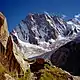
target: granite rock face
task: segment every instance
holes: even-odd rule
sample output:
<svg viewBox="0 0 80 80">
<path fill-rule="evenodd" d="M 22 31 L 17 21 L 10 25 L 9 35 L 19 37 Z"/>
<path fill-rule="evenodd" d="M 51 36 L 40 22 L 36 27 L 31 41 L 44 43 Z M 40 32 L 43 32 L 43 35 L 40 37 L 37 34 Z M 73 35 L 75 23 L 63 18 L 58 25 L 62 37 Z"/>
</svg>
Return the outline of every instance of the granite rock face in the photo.
<svg viewBox="0 0 80 80">
<path fill-rule="evenodd" d="M 9 67 L 8 68 L 10 72 L 16 71 L 19 75 L 21 73 L 22 69 L 14 54 L 13 47 L 13 43 L 10 35 L 7 42 L 6 51 L 6 55 L 9 65 Z"/>
<path fill-rule="evenodd" d="M 24 62 L 24 61 L 22 57 L 20 55 L 19 57 L 20 51 L 18 51 L 17 47 L 16 49 L 17 46 L 13 41 L 11 36 L 10 36 L 8 31 L 7 24 L 5 16 L 1 13 L 0 14 L 0 62 L 8 71 L 17 73 L 18 74 L 22 73 L 25 71 L 21 68 L 24 68 L 20 65 L 25 65 L 23 64 Z M 20 61 L 19 59 L 20 57 Z"/>
<path fill-rule="evenodd" d="M 7 24 L 7 22 L 5 16 L 0 12 L 0 41 L 3 45 L 6 49 L 7 40 L 9 35 Z"/>
</svg>

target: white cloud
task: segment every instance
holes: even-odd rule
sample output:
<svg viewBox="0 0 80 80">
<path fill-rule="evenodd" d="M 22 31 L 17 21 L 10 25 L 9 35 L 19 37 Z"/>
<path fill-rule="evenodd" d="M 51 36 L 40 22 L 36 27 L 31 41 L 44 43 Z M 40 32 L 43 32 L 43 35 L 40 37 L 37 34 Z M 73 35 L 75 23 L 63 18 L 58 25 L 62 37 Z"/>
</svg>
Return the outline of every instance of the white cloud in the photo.
<svg viewBox="0 0 80 80">
<path fill-rule="evenodd" d="M 78 14 L 73 17 L 77 18 L 80 18 L 80 14 Z"/>
</svg>

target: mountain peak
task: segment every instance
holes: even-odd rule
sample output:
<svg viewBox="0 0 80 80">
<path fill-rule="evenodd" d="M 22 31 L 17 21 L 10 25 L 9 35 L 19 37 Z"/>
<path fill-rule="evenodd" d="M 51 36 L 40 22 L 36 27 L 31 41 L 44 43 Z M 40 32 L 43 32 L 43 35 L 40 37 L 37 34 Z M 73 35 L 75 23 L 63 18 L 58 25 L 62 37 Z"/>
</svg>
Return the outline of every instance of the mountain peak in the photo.
<svg viewBox="0 0 80 80">
<path fill-rule="evenodd" d="M 55 16 L 53 16 L 46 12 L 40 14 L 39 13 L 33 14 L 35 13 L 29 13 L 29 15 L 17 25 L 15 29 L 13 29 L 13 31 L 11 33 L 13 37 L 14 42 L 18 44 L 18 46 L 27 58 L 31 58 L 33 56 L 34 56 L 34 57 L 38 55 L 36 54 L 39 53 L 40 55 L 46 52 L 49 50 L 50 52 L 53 48 L 51 47 L 55 44 L 56 46 L 54 47 L 56 48 L 57 45 L 56 45 L 56 41 L 59 42 L 59 41 L 63 41 L 64 43 L 64 44 L 68 41 L 69 41 L 76 37 L 77 33 L 78 34 L 80 30 L 80 24 L 77 23 L 76 20 L 72 20 L 74 19 L 67 21 L 65 20 L 59 16 L 53 15 Z M 31 56 L 32 55 L 28 55 L 25 53 L 30 52 L 31 49 L 34 53 L 32 53 L 34 54 L 30 53 L 27 54 L 31 54 L 33 55 Z M 26 46 L 27 48 L 28 46 L 32 48 L 26 50 Z M 41 54 L 40 54 L 40 51 L 44 51 Z M 39 49 L 39 52 L 38 52 L 37 51 L 37 49 Z M 59 45 L 61 45 L 60 43 Z M 36 46 L 37 48 L 35 48 Z M 33 51 L 34 49 L 35 51 Z M 66 42 L 65 41 L 66 39 Z"/>
</svg>

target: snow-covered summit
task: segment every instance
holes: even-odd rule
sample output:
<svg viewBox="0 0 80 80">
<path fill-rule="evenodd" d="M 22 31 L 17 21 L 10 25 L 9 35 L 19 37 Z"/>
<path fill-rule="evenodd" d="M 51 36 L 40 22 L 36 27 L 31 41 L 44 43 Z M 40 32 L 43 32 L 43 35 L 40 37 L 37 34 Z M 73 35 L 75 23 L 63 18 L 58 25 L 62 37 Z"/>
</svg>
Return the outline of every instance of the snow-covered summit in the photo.
<svg viewBox="0 0 80 80">
<path fill-rule="evenodd" d="M 58 16 L 53 16 L 49 15 L 46 11 L 44 14 L 29 14 L 28 17 L 27 15 L 25 19 L 21 21 L 11 33 L 13 36 L 14 41 L 18 43 L 20 48 L 22 49 L 23 53 L 26 53 L 31 52 L 29 51 L 33 48 L 36 49 L 34 52 L 38 49 L 40 49 L 39 54 L 42 49 L 43 54 L 44 53 L 49 51 L 47 50 L 51 50 L 50 47 L 52 45 L 55 43 L 57 42 L 55 41 L 65 40 L 69 40 L 73 38 L 74 38 L 74 36 L 78 35 L 76 34 L 80 32 L 80 22 L 77 15 L 72 19 L 67 21 L 62 18 Z M 25 47 L 23 50 L 24 45 Z M 33 51 L 32 49 L 31 53 L 32 51 Z M 23 47 L 20 47 L 21 46 Z M 31 55 L 32 53 L 31 54 L 29 53 Z"/>
<path fill-rule="evenodd" d="M 19 39 L 21 39 L 23 41 L 28 42 L 32 44 L 39 44 L 39 42 L 46 41 L 44 42 L 49 42 L 50 39 L 56 40 L 59 35 L 63 36 L 61 37 L 65 37 L 71 35 L 73 34 L 71 33 L 75 33 L 73 32 L 77 33 L 79 28 L 80 28 L 80 24 L 76 24 L 79 23 L 77 20 L 73 19 L 70 21 L 65 21 L 61 18 L 57 16 L 51 16 L 46 12 L 43 14 L 29 14 L 25 19 L 20 22 L 20 25 L 19 23 L 15 29 L 16 33 L 17 32 Z"/>
</svg>

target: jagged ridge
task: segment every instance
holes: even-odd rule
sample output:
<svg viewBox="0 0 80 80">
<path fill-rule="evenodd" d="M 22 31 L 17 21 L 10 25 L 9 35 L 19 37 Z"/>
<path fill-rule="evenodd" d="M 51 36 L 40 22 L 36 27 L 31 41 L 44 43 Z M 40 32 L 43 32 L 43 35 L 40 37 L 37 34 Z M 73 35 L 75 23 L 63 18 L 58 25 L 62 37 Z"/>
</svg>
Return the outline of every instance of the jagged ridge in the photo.
<svg viewBox="0 0 80 80">
<path fill-rule="evenodd" d="M 23 54 L 24 54 L 25 58 L 30 58 L 34 57 L 39 56 L 49 51 L 53 50 L 58 47 L 58 49 L 61 45 L 58 43 L 62 43 L 63 41 L 64 44 L 62 44 L 63 45 L 66 43 L 70 41 L 79 33 L 80 29 L 80 23 L 78 19 L 74 18 L 70 20 L 67 21 L 58 16 L 53 15 L 55 16 L 53 16 L 48 14 L 49 13 L 45 13 L 43 14 L 30 14 L 15 27 L 11 33 L 11 34 L 13 37 L 14 42 L 17 44 Z M 57 45 L 55 44 L 59 44 Z M 53 46 L 54 44 L 55 46 Z M 35 46 L 36 45 L 38 46 Z"/>
</svg>

